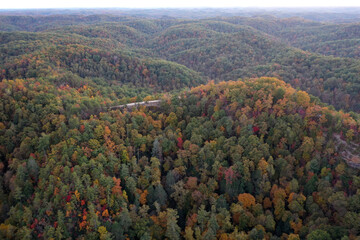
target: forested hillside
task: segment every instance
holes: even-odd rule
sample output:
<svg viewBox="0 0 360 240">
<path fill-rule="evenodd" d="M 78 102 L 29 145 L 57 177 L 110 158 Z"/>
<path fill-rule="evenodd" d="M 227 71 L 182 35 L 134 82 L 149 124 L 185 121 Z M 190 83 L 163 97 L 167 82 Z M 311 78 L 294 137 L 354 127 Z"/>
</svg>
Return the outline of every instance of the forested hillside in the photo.
<svg viewBox="0 0 360 240">
<path fill-rule="evenodd" d="M 195 86 L 211 79 L 218 81 L 265 76 L 277 77 L 292 85 L 306 91 L 338 109 L 360 112 L 360 62 L 357 58 L 358 46 L 351 44 L 359 40 L 357 25 L 330 25 L 293 18 L 289 19 L 279 19 L 272 17 L 244 18 L 240 17 L 197 20 L 138 19 L 104 16 L 71 16 L 62 17 L 70 20 L 79 19 L 77 26 L 60 27 L 55 25 L 43 32 L 31 33 L 20 32 L 0 33 L 1 44 L 0 51 L 3 57 L 0 61 L 3 79 L 25 78 L 50 75 L 54 72 L 70 72 L 82 78 L 101 78 L 105 80 L 153 87 L 158 90 L 169 90 Z M 335 49 L 333 44 L 324 52 L 319 44 L 325 44 L 324 38 L 332 42 L 343 39 L 336 45 L 340 49 Z M 305 52 L 290 46 L 289 44 L 318 53 Z M 117 21 L 117 23 L 91 23 L 102 20 L 107 21 Z M 329 28 L 334 31 L 326 36 Z M 320 54 L 330 55 L 335 52 L 334 56 L 325 56 Z M 8 22 L 11 17 L 4 17 Z M 317 36 L 310 35 L 313 31 Z"/>
<path fill-rule="evenodd" d="M 78 110 L 84 104 L 96 101 L 87 97 L 92 89 L 55 88 L 33 81 L 3 81 L 1 85 L 2 113 L 2 156 L 6 158 L 2 165 L 2 218 L 1 233 L 3 237 L 29 238 L 61 238 L 86 236 L 90 238 L 162 238 L 177 239 L 181 236 L 188 238 L 221 239 L 235 239 L 240 237 L 254 239 L 273 236 L 305 237 L 320 234 L 327 236 L 357 235 L 359 230 L 358 188 L 360 183 L 357 170 L 350 168 L 337 153 L 338 142 L 334 136 L 338 134 L 347 141 L 359 143 L 360 123 L 346 114 L 337 112 L 315 104 L 305 92 L 295 90 L 280 80 L 267 78 L 244 81 L 205 85 L 166 100 L 161 108 L 154 112 L 146 109 L 104 112 L 85 119 Z M 97 99 L 102 102 L 107 99 L 98 94 Z"/>
<path fill-rule="evenodd" d="M 338 56 L 336 57 L 360 58 L 360 27 L 359 23 L 336 24 L 332 23 L 310 21 L 300 18 L 294 18 L 282 19 L 269 16 L 261 16 L 263 17 L 249 18 L 243 17 L 221 18 L 216 18 L 218 20 L 239 25 L 247 25 L 264 32 L 277 37 L 281 39 L 295 47 L 308 51 L 314 52 L 325 55 Z"/>
<path fill-rule="evenodd" d="M 340 24 L 336 20 L 355 22 L 356 14 L 351 11 L 343 15 L 321 15 L 312 18 L 327 19 L 332 22 L 318 22 L 297 17 L 283 18 L 266 15 L 251 17 L 245 11 L 241 17 L 233 10 L 222 10 L 217 16 L 212 9 L 173 12 L 166 10 L 115 11 L 110 14 L 105 10 L 73 10 L 66 14 L 57 12 L 11 15 L 0 18 L 0 239 L 223 239 L 327 239 L 356 240 L 360 234 L 360 62 L 357 51 L 358 23 Z M 158 99 L 156 106 L 125 107 L 124 104 Z M 284 17 L 285 12 L 274 15 Z"/>
</svg>

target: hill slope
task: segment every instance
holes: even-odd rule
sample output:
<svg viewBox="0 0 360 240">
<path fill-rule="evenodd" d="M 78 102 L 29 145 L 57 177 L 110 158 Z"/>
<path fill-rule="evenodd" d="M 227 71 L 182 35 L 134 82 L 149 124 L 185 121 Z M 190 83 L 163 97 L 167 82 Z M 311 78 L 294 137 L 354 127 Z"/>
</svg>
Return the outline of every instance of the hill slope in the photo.
<svg viewBox="0 0 360 240">
<path fill-rule="evenodd" d="M 106 238 L 172 238 L 202 236 L 207 239 L 224 238 L 251 238 L 299 236 L 303 238 L 319 234 L 336 238 L 359 235 L 359 204 L 359 171 L 349 167 L 336 150 L 338 133 L 344 140 L 356 144 L 360 142 L 360 123 L 348 115 L 315 104 L 305 92 L 295 90 L 280 80 L 268 78 L 205 85 L 166 100 L 156 113 L 146 109 L 104 112 L 89 119 L 82 119 L 80 113 L 75 111 L 72 115 L 63 115 L 61 108 L 67 101 L 79 99 L 86 91 L 74 91 L 68 88 L 51 90 L 30 81 L 2 81 L 1 86 L 1 97 L 3 112 L 6 116 L 1 124 L 2 141 L 1 190 L 1 236 L 21 238 L 26 235 L 36 238 L 66 237 Z"/>
<path fill-rule="evenodd" d="M 23 69 L 30 58 L 41 59 L 42 65 L 35 68 L 40 72 L 54 71 L 54 62 L 58 62 L 61 69 L 75 73 L 83 77 L 102 77 L 108 80 L 117 80 L 122 83 L 131 81 L 142 86 L 154 86 L 159 90 L 168 90 L 194 86 L 204 82 L 209 78 L 217 81 L 266 76 L 277 77 L 294 86 L 306 91 L 339 109 L 360 112 L 360 60 L 351 57 L 347 53 L 357 54 L 353 47 L 348 45 L 356 40 L 356 25 L 331 25 L 297 19 L 280 19 L 267 17 L 259 18 L 226 18 L 194 20 L 129 19 L 114 23 L 99 22 L 95 24 L 61 27 L 39 33 L 1 33 L 3 62 L 1 67 L 6 73 L 2 78 L 28 77 L 35 71 Z M 290 46 L 289 43 L 302 48 L 325 54 L 316 47 L 324 38 L 325 29 L 332 29 L 333 33 L 328 40 L 335 41 L 348 33 L 351 34 L 339 44 L 341 50 L 329 50 L 347 58 L 327 56 L 306 52 Z M 58 44 L 69 45 L 83 45 L 87 48 L 79 47 L 59 47 Z M 54 61 L 48 57 L 52 55 L 49 49 L 56 54 Z M 170 69 L 175 69 L 176 74 L 169 74 Z M 93 54 L 98 48 L 101 53 Z M 86 63 L 82 62 L 88 57 L 90 57 Z M 301 39 L 300 34 L 306 34 Z M 296 37 L 302 41 L 296 42 Z M 96 55 L 96 60 L 90 58 Z M 169 83 L 164 79 L 171 79 Z M 98 21 L 103 19 L 97 16 Z"/>
<path fill-rule="evenodd" d="M 0 52 L 3 57 L 0 61 L 1 79 L 34 78 L 70 73 L 81 78 L 100 78 L 104 81 L 121 84 L 134 84 L 140 87 L 152 87 L 158 90 L 170 90 L 194 86 L 205 82 L 201 75 L 179 64 L 159 59 L 146 58 L 140 55 L 132 53 L 127 47 L 114 39 L 108 41 L 101 39 L 93 39 L 73 34 L 64 35 L 48 33 L 0 33 L 0 39 L 4 40 L 0 46 Z M 67 84 L 70 82 L 64 82 L 61 84 Z"/>
</svg>

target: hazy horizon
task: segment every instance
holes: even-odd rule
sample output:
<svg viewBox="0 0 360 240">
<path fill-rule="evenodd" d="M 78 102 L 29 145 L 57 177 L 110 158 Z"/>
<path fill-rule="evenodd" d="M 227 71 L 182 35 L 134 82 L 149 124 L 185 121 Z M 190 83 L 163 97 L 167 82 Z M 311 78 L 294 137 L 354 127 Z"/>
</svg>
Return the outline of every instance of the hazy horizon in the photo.
<svg viewBox="0 0 360 240">
<path fill-rule="evenodd" d="M 161 0 L 150 1 L 136 0 L 129 2 L 122 2 L 120 3 L 116 1 L 110 0 L 97 1 L 93 0 L 88 1 L 84 0 L 74 1 L 67 0 L 61 1 L 52 1 L 52 2 L 41 0 L 27 1 L 22 0 L 18 1 L 12 1 L 4 2 L 0 7 L 3 10 L 15 10 L 38 9 L 86 9 L 101 8 L 106 9 L 110 8 L 125 9 L 145 9 L 168 8 L 245 8 L 332 8 L 355 7 L 360 7 L 360 2 L 352 0 L 336 1 L 327 1 L 323 0 L 313 1 L 309 0 L 297 1 L 293 1 L 275 0 L 270 2 L 263 0 L 256 0 L 249 2 L 240 2 L 229 0 L 218 1 L 210 0 L 212 1 L 199 0 L 195 1 L 187 0 L 172 2 Z"/>
</svg>

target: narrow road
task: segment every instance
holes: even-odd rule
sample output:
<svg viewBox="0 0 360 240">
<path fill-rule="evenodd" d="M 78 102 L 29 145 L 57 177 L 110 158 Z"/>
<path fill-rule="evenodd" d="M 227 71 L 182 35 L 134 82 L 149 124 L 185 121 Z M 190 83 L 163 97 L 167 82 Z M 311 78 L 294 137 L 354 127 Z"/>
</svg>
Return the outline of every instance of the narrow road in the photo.
<svg viewBox="0 0 360 240">
<path fill-rule="evenodd" d="M 126 104 L 121 105 L 113 106 L 108 109 L 112 110 L 110 109 L 114 109 L 121 108 L 119 109 L 125 108 L 132 109 L 130 108 L 142 106 L 151 107 L 160 107 L 161 103 L 164 100 L 151 100 L 153 101 L 148 101 L 138 102 Z"/>
</svg>

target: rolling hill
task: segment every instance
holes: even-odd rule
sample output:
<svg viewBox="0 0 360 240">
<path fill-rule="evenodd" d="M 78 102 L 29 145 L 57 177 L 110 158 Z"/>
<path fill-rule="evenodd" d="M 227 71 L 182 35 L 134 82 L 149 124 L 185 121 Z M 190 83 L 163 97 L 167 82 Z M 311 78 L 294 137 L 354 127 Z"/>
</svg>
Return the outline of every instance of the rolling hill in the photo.
<svg viewBox="0 0 360 240">
<path fill-rule="evenodd" d="M 138 10 L 74 10 L 39 11 L 35 13 L 21 12 L 16 16 L 0 15 L 0 239 L 222 239 L 292 239 L 356 240 L 360 233 L 360 62 L 355 51 L 358 37 L 357 24 L 340 24 L 335 21 L 356 21 L 357 14 L 349 10 L 346 14 L 324 13 L 314 17 L 306 10 L 299 15 L 313 19 L 327 19 L 327 23 L 292 17 L 282 18 L 290 12 L 248 17 L 252 12 L 238 14 L 238 9 L 211 10 Z"/>
<path fill-rule="evenodd" d="M 87 105 L 107 100 L 104 96 L 97 94 L 96 101 L 89 95 L 98 89 L 92 87 L 74 91 L 70 88 L 52 88 L 48 85 L 31 81 L 2 81 L 1 86 L 2 119 L 1 132 L 1 215 L 0 236 L 8 238 L 21 238 L 28 235 L 33 238 L 70 237 L 116 238 L 187 238 L 202 236 L 207 239 L 225 238 L 294 237 L 308 238 L 321 234 L 328 237 L 356 236 L 359 232 L 358 226 L 359 210 L 359 170 L 347 166 L 348 156 L 336 153 L 348 151 L 343 142 L 355 145 L 359 143 L 360 122 L 347 114 L 335 111 L 314 102 L 307 93 L 295 90 L 282 81 L 272 78 L 262 78 L 235 82 L 209 83 L 166 99 L 159 110 L 142 109 L 105 111 L 87 118 L 78 110 Z"/>
<path fill-rule="evenodd" d="M 295 32 L 299 29 L 313 30 L 321 37 L 322 29 L 335 28 L 339 32 L 347 32 L 347 30 L 342 31 L 343 25 L 331 25 L 295 19 L 259 18 L 222 18 L 220 19 L 188 20 L 171 20 L 167 21 L 159 19 L 149 20 L 125 20 L 121 23 L 98 23 L 91 25 L 69 26 L 37 33 L 1 33 L 3 62 L 1 67 L 5 72 L 2 78 L 29 77 L 34 71 L 22 70 L 29 58 L 40 59 L 44 66 L 36 67 L 38 73 L 53 71 L 55 61 L 63 71 L 70 71 L 82 77 L 101 77 L 108 80 L 116 80 L 122 83 L 131 81 L 141 86 L 150 85 L 157 86 L 157 89 L 170 90 L 175 88 L 192 87 L 212 79 L 217 81 L 266 76 L 277 77 L 292 85 L 308 92 L 338 109 L 360 112 L 360 60 L 349 55 L 345 57 L 326 56 L 312 48 L 303 47 L 313 42 L 326 44 L 321 39 L 309 37 L 304 39 L 302 48 L 312 50 L 317 53 L 300 50 L 289 45 L 291 37 L 287 34 L 291 31 Z M 340 48 L 346 45 L 348 41 L 356 41 L 356 27 L 351 34 L 339 44 Z M 351 50 L 351 54 L 356 54 L 352 47 L 338 50 L 338 55 L 343 56 Z M 165 78 L 171 78 L 171 86 L 166 86 Z M 174 75 L 168 75 L 170 70 L 176 68 Z M 333 33 L 334 37 L 343 38 L 341 34 Z M 94 53 L 98 48 L 101 52 L 93 58 Z M 70 50 L 69 45 L 81 45 Z M 52 54 L 62 59 L 51 59 Z M 60 43 L 69 47 L 59 47 Z M 295 41 L 290 44 L 298 46 Z M 335 41 L 329 36 L 329 41 Z M 267 28 L 267 33 L 262 31 Z M 26 72 L 27 76 L 20 72 Z"/>
</svg>

